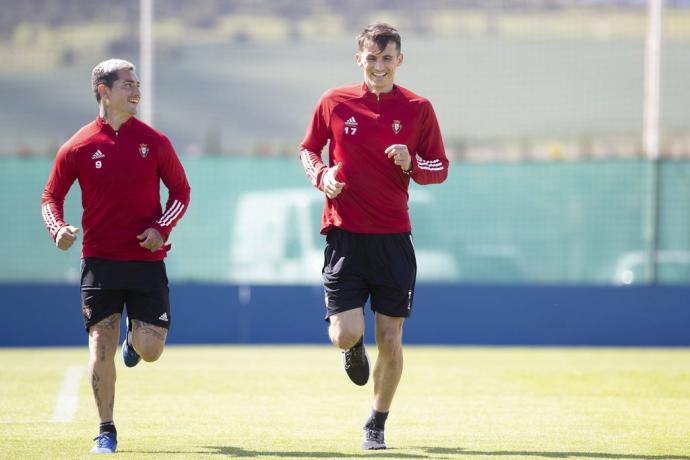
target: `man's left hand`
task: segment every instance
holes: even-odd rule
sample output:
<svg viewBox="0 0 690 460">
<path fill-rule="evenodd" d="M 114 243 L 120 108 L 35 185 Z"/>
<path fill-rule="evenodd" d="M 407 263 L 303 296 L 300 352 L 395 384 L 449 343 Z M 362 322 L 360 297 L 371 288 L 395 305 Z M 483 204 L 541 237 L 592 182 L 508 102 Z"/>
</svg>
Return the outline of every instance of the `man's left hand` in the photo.
<svg viewBox="0 0 690 460">
<path fill-rule="evenodd" d="M 139 245 L 144 248 L 149 250 L 153 252 L 160 250 L 164 243 L 163 239 L 161 235 L 155 228 L 149 228 L 137 236 L 140 241 Z"/>
<path fill-rule="evenodd" d="M 411 167 L 412 160 L 410 154 L 406 145 L 402 144 L 394 144 L 386 148 L 385 152 L 389 159 L 393 158 L 394 164 L 400 166 L 403 171 L 409 171 Z"/>
</svg>

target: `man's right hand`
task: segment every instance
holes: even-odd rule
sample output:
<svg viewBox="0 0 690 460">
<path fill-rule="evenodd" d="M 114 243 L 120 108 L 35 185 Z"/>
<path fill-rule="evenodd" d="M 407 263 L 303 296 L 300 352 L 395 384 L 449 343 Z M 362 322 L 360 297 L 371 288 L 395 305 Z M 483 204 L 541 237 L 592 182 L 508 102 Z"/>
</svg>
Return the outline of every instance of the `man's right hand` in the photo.
<svg viewBox="0 0 690 460">
<path fill-rule="evenodd" d="M 341 168 L 341 163 L 337 163 L 336 165 L 332 167 L 327 170 L 323 177 L 323 186 L 324 192 L 328 198 L 333 199 L 337 197 L 342 191 L 345 186 L 345 182 L 339 182 L 336 178 L 337 173 Z"/>
<path fill-rule="evenodd" d="M 62 250 L 68 250 L 73 244 L 76 240 L 80 229 L 71 225 L 67 225 L 59 229 L 55 241 L 57 247 Z"/>
</svg>

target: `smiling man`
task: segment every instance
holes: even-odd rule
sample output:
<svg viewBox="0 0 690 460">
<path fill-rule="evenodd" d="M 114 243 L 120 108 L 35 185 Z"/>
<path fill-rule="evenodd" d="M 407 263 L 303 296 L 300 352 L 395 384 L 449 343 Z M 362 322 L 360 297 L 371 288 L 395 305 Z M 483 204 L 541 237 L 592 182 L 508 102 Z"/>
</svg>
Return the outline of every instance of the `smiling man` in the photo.
<svg viewBox="0 0 690 460">
<path fill-rule="evenodd" d="M 114 358 L 118 344 L 121 318 L 126 304 L 128 332 L 122 346 L 125 365 L 133 368 L 142 358 L 149 362 L 157 360 L 162 354 L 171 320 L 167 277 L 163 260 L 171 246 L 166 243 L 172 229 L 186 211 L 190 198 L 190 188 L 184 170 L 168 138 L 135 117 L 140 99 L 139 81 L 132 63 L 118 59 L 111 59 L 100 63 L 92 70 L 92 89 L 100 108 L 96 120 L 83 127 L 59 149 L 42 198 L 42 217 L 58 249 L 68 250 L 77 239 L 81 228 L 66 223 L 63 211 L 64 199 L 76 179 L 81 187 L 83 211 L 82 221 L 83 233 L 81 287 L 82 314 L 89 339 L 89 376 L 101 424 L 91 453 L 114 453 L 117 446 L 117 435 L 113 419 L 116 372 Z M 167 187 L 169 195 L 164 211 L 160 204 L 160 181 Z"/>
<path fill-rule="evenodd" d="M 369 378 L 369 361 L 363 343 L 365 305 L 368 299 L 375 314 L 375 334 L 379 354 L 373 370 L 374 394 L 371 415 L 365 423 L 363 449 L 385 449 L 384 425 L 403 370 L 402 335 L 403 322 L 412 312 L 416 273 L 416 263 L 408 207 L 408 188 L 411 179 L 420 184 L 442 183 L 447 177 L 448 165 L 440 130 L 433 108 L 429 101 L 394 83 L 396 71 L 403 62 L 400 36 L 396 29 L 384 23 L 376 23 L 367 27 L 359 36 L 355 62 L 362 70 L 364 83 L 329 90 L 320 98 L 301 146 L 300 157 L 309 181 L 326 195 L 320 233 L 326 235 L 325 259 L 322 270 L 329 335 L 333 344 L 342 350 L 343 365 L 348 376 L 356 385 L 365 385 Z M 324 164 L 320 152 L 329 143 L 329 167 Z"/>
</svg>

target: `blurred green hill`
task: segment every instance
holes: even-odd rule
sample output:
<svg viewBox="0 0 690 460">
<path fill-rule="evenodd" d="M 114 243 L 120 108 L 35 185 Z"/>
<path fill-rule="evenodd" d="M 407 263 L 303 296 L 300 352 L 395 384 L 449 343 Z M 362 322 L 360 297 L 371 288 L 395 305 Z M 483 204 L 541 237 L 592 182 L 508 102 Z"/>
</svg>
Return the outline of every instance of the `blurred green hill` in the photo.
<svg viewBox="0 0 690 460">
<path fill-rule="evenodd" d="M 364 24 L 374 20 L 388 20 L 402 31 L 405 62 L 398 74 L 399 83 L 429 98 L 435 106 L 451 155 L 473 159 L 565 159 L 573 157 L 632 156 L 640 153 L 642 117 L 645 8 L 638 2 L 592 5 L 594 2 L 478 1 L 352 1 L 346 9 L 337 1 L 223 1 L 189 2 L 166 0 L 156 2 L 155 125 L 169 135 L 180 152 L 187 154 L 295 154 L 314 105 L 324 89 L 361 80 L 360 70 L 353 64 L 354 38 Z M 31 0 L 19 3 L 1 0 L 0 56 L 5 64 L 0 70 L 0 154 L 52 154 L 62 142 L 96 115 L 96 105 L 89 88 L 89 74 L 95 62 L 115 56 L 138 62 L 138 0 L 108 3 L 101 0 L 47 1 Z M 690 52 L 690 9 L 667 8 L 664 19 L 661 121 L 663 144 L 667 152 L 690 156 Z"/>
</svg>

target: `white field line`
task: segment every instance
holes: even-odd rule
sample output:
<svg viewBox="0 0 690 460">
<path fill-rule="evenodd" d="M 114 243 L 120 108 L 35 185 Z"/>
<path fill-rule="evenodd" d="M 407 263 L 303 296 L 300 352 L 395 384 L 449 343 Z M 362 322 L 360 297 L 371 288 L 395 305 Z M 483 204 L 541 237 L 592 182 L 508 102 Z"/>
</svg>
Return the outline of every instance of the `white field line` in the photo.
<svg viewBox="0 0 690 460">
<path fill-rule="evenodd" d="M 78 400 L 78 388 L 84 370 L 84 366 L 73 366 L 68 368 L 65 372 L 61 388 L 58 396 L 52 421 L 58 423 L 71 422 L 76 411 Z"/>
</svg>

